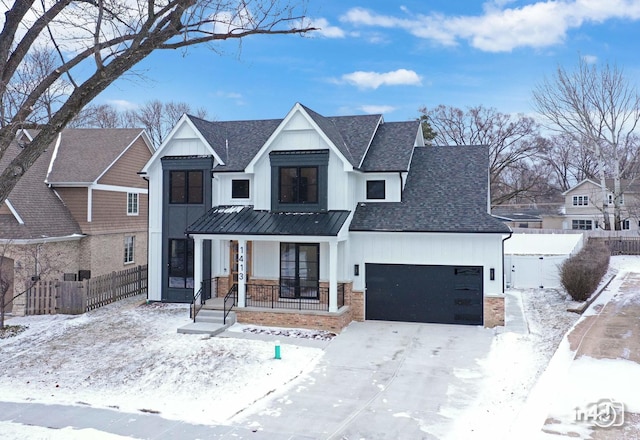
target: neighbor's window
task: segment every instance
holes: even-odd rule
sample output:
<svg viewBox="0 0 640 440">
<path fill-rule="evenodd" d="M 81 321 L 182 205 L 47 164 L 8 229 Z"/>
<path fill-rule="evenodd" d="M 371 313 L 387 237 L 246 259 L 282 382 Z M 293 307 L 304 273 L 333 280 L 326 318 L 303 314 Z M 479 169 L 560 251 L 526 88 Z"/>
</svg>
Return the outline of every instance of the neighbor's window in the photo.
<svg viewBox="0 0 640 440">
<path fill-rule="evenodd" d="M 194 271 L 194 244 L 193 240 L 187 239 L 169 239 L 169 287 L 178 288 L 193 288 L 194 280 L 193 281 Z"/>
<path fill-rule="evenodd" d="M 203 172 L 199 170 L 200 171 L 170 171 L 170 203 L 175 204 L 203 204 Z"/>
<path fill-rule="evenodd" d="M 139 194 L 137 193 L 127 193 L 127 215 L 138 215 L 139 213 Z"/>
<path fill-rule="evenodd" d="M 232 179 L 232 199 L 248 199 L 250 195 L 250 183 L 248 179 Z"/>
<path fill-rule="evenodd" d="M 124 242 L 124 264 L 134 263 L 134 253 L 135 237 L 133 236 L 126 236 Z"/>
<path fill-rule="evenodd" d="M 318 203 L 318 167 L 280 167 L 279 172 L 279 203 L 301 204 L 306 203 L 314 204 Z"/>
<path fill-rule="evenodd" d="M 628 219 L 621 221 L 621 226 L 622 230 L 629 230 L 630 228 L 630 221 Z"/>
<path fill-rule="evenodd" d="M 366 190 L 366 199 L 385 199 L 385 180 L 368 180 Z"/>
<path fill-rule="evenodd" d="M 573 196 L 572 201 L 573 206 L 588 206 L 589 202 L 589 197 L 585 195 L 582 195 L 578 196 Z"/>
<path fill-rule="evenodd" d="M 614 203 L 614 198 L 613 194 L 608 194 L 608 205 L 613 205 Z M 619 203 L 620 205 L 624 205 L 624 195 L 622 194 L 618 197 Z"/>
<path fill-rule="evenodd" d="M 572 229 L 577 230 L 592 230 L 593 228 L 593 224 L 592 220 L 572 220 Z"/>
</svg>

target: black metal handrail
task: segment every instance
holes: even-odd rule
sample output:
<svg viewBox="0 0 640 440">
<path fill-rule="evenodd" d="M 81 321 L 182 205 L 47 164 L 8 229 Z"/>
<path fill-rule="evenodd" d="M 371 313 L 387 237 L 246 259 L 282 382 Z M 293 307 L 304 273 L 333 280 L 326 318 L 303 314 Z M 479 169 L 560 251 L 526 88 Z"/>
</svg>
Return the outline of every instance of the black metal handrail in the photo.
<svg viewBox="0 0 640 440">
<path fill-rule="evenodd" d="M 308 292 L 308 295 L 301 294 L 297 295 L 293 294 L 288 287 L 277 285 L 264 285 L 251 283 L 246 285 L 246 298 L 245 303 L 247 307 L 253 307 L 277 309 L 293 309 L 304 310 L 329 311 L 329 288 L 322 286 L 317 288 L 313 291 Z M 338 284 L 338 309 L 344 305 L 344 284 Z"/>
<path fill-rule="evenodd" d="M 237 303 L 237 284 L 234 284 L 226 295 L 224 299 L 223 306 L 223 324 L 227 325 L 226 324 L 226 320 L 228 315 L 232 309 Z"/>
<path fill-rule="evenodd" d="M 196 322 L 196 317 L 197 313 L 201 310 L 204 303 L 202 299 L 203 286 L 203 282 L 200 289 L 194 294 L 191 305 L 190 310 L 190 318 L 192 318 L 194 323 Z"/>
</svg>

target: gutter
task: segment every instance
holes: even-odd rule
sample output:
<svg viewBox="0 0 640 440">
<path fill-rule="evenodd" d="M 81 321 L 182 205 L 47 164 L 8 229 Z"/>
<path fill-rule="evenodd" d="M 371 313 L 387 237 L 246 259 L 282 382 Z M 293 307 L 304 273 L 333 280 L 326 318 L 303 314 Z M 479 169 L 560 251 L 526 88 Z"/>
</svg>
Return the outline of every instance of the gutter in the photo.
<svg viewBox="0 0 640 440">
<path fill-rule="evenodd" d="M 512 238 L 513 233 L 512 229 L 506 238 L 502 239 L 502 271 L 503 275 L 502 286 L 502 292 L 504 295 L 505 291 L 505 282 L 506 282 L 504 257 L 504 242 L 509 239 Z"/>
</svg>

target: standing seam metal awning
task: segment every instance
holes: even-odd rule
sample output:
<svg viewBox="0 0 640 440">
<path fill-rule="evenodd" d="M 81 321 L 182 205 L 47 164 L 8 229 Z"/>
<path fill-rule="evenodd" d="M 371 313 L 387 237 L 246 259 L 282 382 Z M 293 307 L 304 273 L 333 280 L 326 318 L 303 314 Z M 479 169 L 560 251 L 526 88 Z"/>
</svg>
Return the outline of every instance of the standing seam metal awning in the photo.
<svg viewBox="0 0 640 440">
<path fill-rule="evenodd" d="M 345 210 L 311 213 L 278 212 L 255 210 L 250 206 L 218 206 L 209 210 L 206 214 L 189 226 L 185 232 L 191 235 L 280 235 L 313 236 L 337 236 L 351 212 Z"/>
</svg>

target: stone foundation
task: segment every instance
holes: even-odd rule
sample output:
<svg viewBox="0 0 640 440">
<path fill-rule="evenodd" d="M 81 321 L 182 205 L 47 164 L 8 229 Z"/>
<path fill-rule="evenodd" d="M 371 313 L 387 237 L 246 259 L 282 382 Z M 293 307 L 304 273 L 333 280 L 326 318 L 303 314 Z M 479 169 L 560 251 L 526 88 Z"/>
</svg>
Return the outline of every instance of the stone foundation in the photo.
<svg viewBox="0 0 640 440">
<path fill-rule="evenodd" d="M 504 326 L 505 318 L 505 300 L 504 296 L 486 296 L 484 299 L 484 327 L 491 328 L 498 326 Z"/>
</svg>

